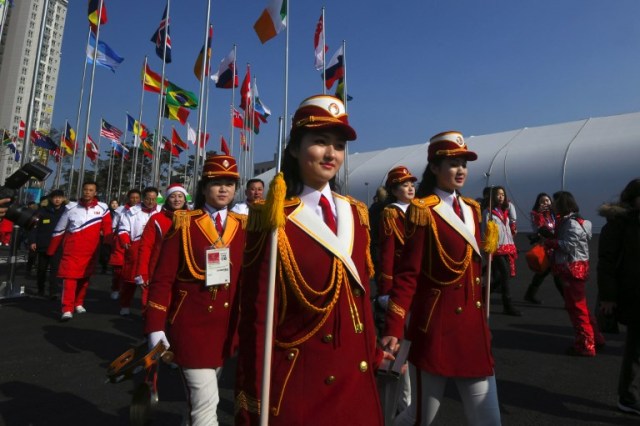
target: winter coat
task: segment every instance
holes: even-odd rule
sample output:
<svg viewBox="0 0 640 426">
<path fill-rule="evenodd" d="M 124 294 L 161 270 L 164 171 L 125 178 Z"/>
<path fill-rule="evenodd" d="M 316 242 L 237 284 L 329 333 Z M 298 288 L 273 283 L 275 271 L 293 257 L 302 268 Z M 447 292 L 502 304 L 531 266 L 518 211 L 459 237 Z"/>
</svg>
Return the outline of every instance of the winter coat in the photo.
<svg viewBox="0 0 640 426">
<path fill-rule="evenodd" d="M 557 226 L 556 238 L 545 243 L 548 248 L 554 248 L 553 268 L 554 274 L 563 277 L 583 280 L 587 280 L 589 275 L 589 253 L 588 242 L 592 236 L 592 227 L 591 222 L 582 218 L 576 213 L 572 213 L 561 218 Z"/>
<path fill-rule="evenodd" d="M 617 306 L 615 313 L 617 319 L 621 324 L 640 323 L 640 212 L 627 206 L 608 204 L 604 204 L 599 210 L 600 215 L 606 218 L 607 222 L 601 231 L 598 252 L 597 277 L 599 292 L 601 301 L 616 302 Z"/>
</svg>

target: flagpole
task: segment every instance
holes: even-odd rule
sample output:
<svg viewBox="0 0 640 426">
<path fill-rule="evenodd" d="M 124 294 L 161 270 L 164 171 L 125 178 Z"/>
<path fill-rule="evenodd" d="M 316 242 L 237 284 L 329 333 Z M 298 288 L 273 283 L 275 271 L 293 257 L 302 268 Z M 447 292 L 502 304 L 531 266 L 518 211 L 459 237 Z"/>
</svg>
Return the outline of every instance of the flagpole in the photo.
<svg viewBox="0 0 640 426">
<path fill-rule="evenodd" d="M 73 186 L 75 166 L 76 156 L 78 149 L 78 142 L 79 130 L 81 115 L 86 77 L 87 64 L 86 57 L 85 58 L 83 66 L 82 80 L 79 100 L 78 105 L 78 109 L 75 126 L 76 137 L 74 143 L 72 160 L 69 178 L 67 194 L 70 198 L 73 193 Z M 91 26 L 89 26 L 86 45 L 89 46 L 90 40 L 91 30 Z"/>
<path fill-rule="evenodd" d="M 344 39 L 342 44 L 343 50 L 343 56 L 344 82 L 343 101 L 345 108 L 345 113 L 347 113 L 348 94 L 347 87 L 347 72 L 346 49 L 346 42 Z M 349 148 L 346 143 L 345 148 L 345 156 L 344 189 L 342 192 L 344 194 L 349 194 Z"/>
<path fill-rule="evenodd" d="M 172 168 L 173 150 L 173 141 L 172 139 L 169 143 L 169 156 L 168 171 L 167 184 L 167 188 L 171 183 Z M 172 129 L 173 131 L 174 127 L 172 124 Z"/>
<path fill-rule="evenodd" d="M 54 184 L 55 188 L 59 188 L 60 184 L 61 171 L 62 167 L 62 162 L 64 158 L 64 154 L 66 151 L 62 146 L 66 132 L 67 127 L 68 123 L 68 119 L 65 119 L 65 123 L 64 130 L 61 134 L 60 141 L 60 145 L 59 152 L 60 152 L 57 170 L 56 171 L 56 175 L 55 182 Z"/>
<path fill-rule="evenodd" d="M 205 94 L 205 86 L 208 82 L 204 80 L 211 78 L 207 74 L 207 66 L 210 61 L 208 54 L 208 43 L 209 31 L 212 27 L 210 21 L 211 1 L 207 0 L 207 9 L 205 23 L 204 42 L 205 54 L 200 73 L 200 97 L 199 102 L 196 135 L 196 142 L 195 155 L 193 169 L 193 176 L 191 184 L 191 192 L 195 195 L 197 180 L 199 176 L 199 169 L 201 152 L 200 141 L 202 128 L 203 108 L 203 101 Z"/>
<path fill-rule="evenodd" d="M 210 92 L 210 77 L 205 82 L 205 107 L 203 115 L 204 121 L 203 133 L 201 137 L 202 139 L 202 154 L 200 160 L 199 170 L 203 169 L 207 151 L 206 147 L 208 131 L 207 132 L 208 122 L 208 111 Z M 200 146 L 200 140 L 197 145 Z M 209 72 L 211 70 L 208 68 Z"/>
<path fill-rule="evenodd" d="M 138 155 L 142 141 L 141 135 L 134 135 L 134 148 L 136 148 L 134 151 L 134 161 L 131 173 L 131 188 L 135 188 L 136 174 Z M 142 127 L 142 118 L 144 95 L 144 85 L 145 79 L 143 76 L 141 83 L 141 93 L 140 104 L 139 117 L 138 115 L 139 130 L 141 133 Z M 148 59 L 145 54 L 143 70 L 146 74 L 147 63 Z M 135 142 L 136 140 L 138 142 L 137 147 Z"/>
<path fill-rule="evenodd" d="M 103 7 L 103 0 L 100 0 L 98 12 L 98 23 L 96 27 L 96 44 L 93 53 L 89 96 L 85 121 L 85 128 L 83 148 L 83 152 L 80 171 L 79 174 L 79 179 L 76 194 L 77 199 L 81 199 L 82 183 L 84 178 L 86 159 L 86 143 L 88 139 L 89 132 L 92 101 L 94 87 L 95 73 L 97 61 L 98 47 Z M 98 160 L 99 158 L 99 152 L 98 154 Z"/>
<path fill-rule="evenodd" d="M 158 187 L 160 183 L 160 158 L 162 139 L 162 121 L 164 109 L 165 89 L 165 78 L 166 64 L 167 42 L 169 37 L 170 7 L 170 0 L 167 0 L 165 23 L 165 34 L 163 46 L 162 68 L 160 88 L 158 114 L 158 120 L 157 122 L 155 147 L 152 165 L 152 185 Z"/>
<path fill-rule="evenodd" d="M 323 70 L 323 80 L 322 84 L 323 90 L 323 94 L 326 94 L 326 28 L 325 11 L 325 7 L 322 7 L 322 23 L 323 27 L 322 32 L 322 48 Z"/>
<path fill-rule="evenodd" d="M 232 92 L 231 111 L 231 123 L 230 132 L 231 154 L 233 157 L 234 149 L 234 128 L 233 124 L 234 120 L 235 96 L 235 84 L 237 72 L 236 66 L 237 62 L 237 46 L 238 45 L 234 44 L 233 49 L 234 52 L 232 84 L 231 85 Z"/>
<path fill-rule="evenodd" d="M 127 145 L 125 145 L 128 135 L 128 118 L 126 118 L 127 123 L 126 123 L 123 143 L 123 147 L 121 156 L 120 171 L 118 185 L 118 189 L 117 194 L 114 198 L 118 199 L 119 201 L 122 189 L 122 187 L 121 189 L 123 173 L 124 165 L 124 161 L 126 153 L 125 149 Z"/>
</svg>

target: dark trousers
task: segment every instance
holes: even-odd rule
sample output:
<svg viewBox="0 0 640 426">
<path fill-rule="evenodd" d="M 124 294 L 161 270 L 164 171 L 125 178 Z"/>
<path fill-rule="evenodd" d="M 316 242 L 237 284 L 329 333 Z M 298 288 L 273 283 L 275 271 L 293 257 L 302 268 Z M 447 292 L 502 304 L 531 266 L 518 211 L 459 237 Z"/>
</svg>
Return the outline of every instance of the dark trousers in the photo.
<svg viewBox="0 0 640 426">
<path fill-rule="evenodd" d="M 510 285 L 510 267 L 508 257 L 503 255 L 496 256 L 494 255 L 492 259 L 492 284 L 495 288 L 500 290 L 501 292 L 503 304 L 506 307 L 511 304 Z"/>
<path fill-rule="evenodd" d="M 627 404 L 632 404 L 640 402 L 640 327 L 637 325 L 627 325 L 627 331 L 624 351 L 618 387 L 618 391 L 621 401 Z"/>
<path fill-rule="evenodd" d="M 534 288 L 536 292 L 544 280 L 551 272 L 551 266 L 547 270 L 541 273 L 535 273 L 532 279 L 530 286 Z M 558 276 L 552 275 L 555 287 L 564 299 L 564 291 L 562 281 Z"/>
<path fill-rule="evenodd" d="M 54 295 L 58 292 L 58 288 L 61 282 L 61 280 L 57 278 L 58 267 L 60 262 L 60 249 L 54 256 L 49 256 L 43 251 L 37 251 L 37 285 L 39 293 L 44 293 L 45 288 L 45 284 L 47 280 L 47 274 L 49 281 L 49 294 Z"/>
</svg>

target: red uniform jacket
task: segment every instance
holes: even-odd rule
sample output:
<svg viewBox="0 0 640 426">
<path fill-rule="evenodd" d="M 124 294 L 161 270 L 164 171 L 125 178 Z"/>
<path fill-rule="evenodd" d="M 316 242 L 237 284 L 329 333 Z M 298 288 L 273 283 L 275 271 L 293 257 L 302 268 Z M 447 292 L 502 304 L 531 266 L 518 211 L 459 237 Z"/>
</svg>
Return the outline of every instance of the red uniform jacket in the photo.
<svg viewBox="0 0 640 426">
<path fill-rule="evenodd" d="M 382 215 L 382 220 L 380 221 L 379 246 L 380 271 L 377 282 L 379 295 L 384 295 L 388 294 L 393 284 L 393 277 L 401 258 L 405 237 L 405 213 L 399 206 L 392 204 L 384 208 Z"/>
<path fill-rule="evenodd" d="M 111 217 L 107 205 L 95 199 L 88 204 L 78 203 L 70 203 L 65 206 L 65 210 L 57 224 L 53 233 L 51 242 L 47 250 L 47 255 L 53 256 L 61 243 L 63 244 L 62 253 L 57 276 L 61 278 L 77 279 L 91 276 L 94 270 L 101 234 L 108 237 L 112 232 Z"/>
<path fill-rule="evenodd" d="M 200 210 L 190 211 L 178 211 L 174 213 L 174 225 L 169 231 L 163 243 L 155 272 L 149 288 L 149 296 L 146 314 L 145 333 L 167 329 L 168 339 L 175 356 L 174 363 L 186 368 L 215 368 L 221 366 L 226 358 L 233 353 L 237 336 L 238 303 L 237 294 L 245 237 L 246 216 L 228 212 L 223 234 L 220 239 L 209 214 Z M 205 251 L 212 245 L 229 248 L 231 260 L 231 284 L 205 288 Z"/>
<path fill-rule="evenodd" d="M 162 243 L 163 238 L 171 226 L 173 219 L 173 211 L 168 210 L 163 208 L 161 211 L 151 216 L 144 229 L 141 238 L 136 271 L 136 275 L 141 275 L 145 283 L 150 281 L 156 266 Z"/>
<path fill-rule="evenodd" d="M 144 228 L 151 216 L 159 212 L 162 207 L 156 206 L 152 209 L 148 209 L 141 205 L 130 207 L 122 217 L 118 229 L 118 238 L 122 246 L 129 245 L 129 248 L 124 250 L 124 262 L 122 272 L 122 277 L 125 282 L 134 282 L 136 276 L 141 239 Z"/>
<path fill-rule="evenodd" d="M 112 248 L 109 260 L 109 265 L 116 266 L 122 266 L 124 263 L 124 248 L 120 242 L 119 238 L 111 237 L 111 246 Z M 119 224 L 121 219 L 124 214 L 130 207 L 127 203 L 126 205 L 121 206 L 116 209 L 114 214 L 112 226 L 113 234 L 117 235 Z"/>
<path fill-rule="evenodd" d="M 271 372 L 270 402 L 261 401 L 261 380 L 263 368 L 265 315 L 270 252 L 270 231 L 248 233 L 243 268 L 239 349 L 236 385 L 236 425 L 258 424 L 260 409 L 268 409 L 270 414 L 269 425 L 327 425 L 334 424 L 383 425 L 374 371 L 383 356 L 377 347 L 370 300 L 369 280 L 373 270 L 369 252 L 368 213 L 365 204 L 334 194 L 337 213 L 338 233 L 334 234 L 316 213 L 297 198 L 285 202 L 286 225 L 279 233 L 279 253 L 276 283 L 275 324 Z M 253 205 L 249 217 L 250 231 L 265 207 Z"/>
<path fill-rule="evenodd" d="M 401 338 L 409 310 L 410 315 L 406 338 L 412 342 L 409 360 L 421 370 L 440 376 L 477 378 L 493 375 L 493 359 L 490 346 L 490 333 L 486 322 L 481 283 L 481 261 L 479 245 L 479 226 L 480 216 L 479 205 L 473 200 L 466 198 L 460 203 L 466 222 L 462 222 L 452 208 L 433 195 L 425 198 L 414 199 L 407 212 L 405 248 L 395 276 L 386 317 L 386 330 L 384 334 Z"/>
</svg>

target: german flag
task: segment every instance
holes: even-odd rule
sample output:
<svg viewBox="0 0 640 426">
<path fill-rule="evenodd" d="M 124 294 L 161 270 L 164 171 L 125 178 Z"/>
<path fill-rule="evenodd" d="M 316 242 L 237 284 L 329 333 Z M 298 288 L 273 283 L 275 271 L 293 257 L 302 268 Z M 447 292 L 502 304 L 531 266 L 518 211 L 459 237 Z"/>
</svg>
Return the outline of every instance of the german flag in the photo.
<svg viewBox="0 0 640 426">
<path fill-rule="evenodd" d="M 97 31 L 98 21 L 100 18 L 100 24 L 103 25 L 107 23 L 107 14 L 106 7 L 103 0 L 89 0 L 88 9 L 88 19 L 90 23 L 92 30 L 94 33 Z M 102 11 L 103 12 L 99 13 L 100 4 L 102 1 Z"/>
</svg>

